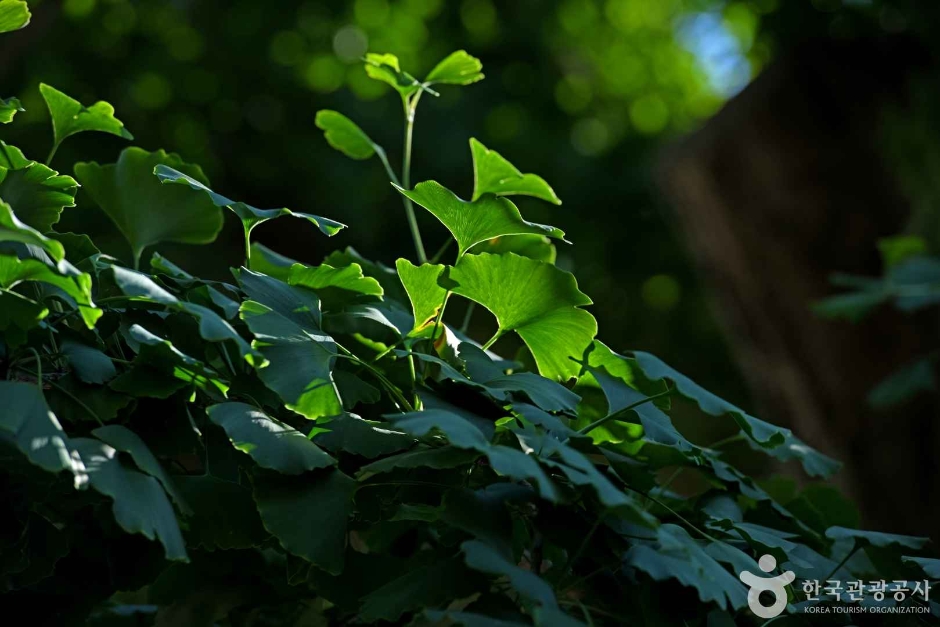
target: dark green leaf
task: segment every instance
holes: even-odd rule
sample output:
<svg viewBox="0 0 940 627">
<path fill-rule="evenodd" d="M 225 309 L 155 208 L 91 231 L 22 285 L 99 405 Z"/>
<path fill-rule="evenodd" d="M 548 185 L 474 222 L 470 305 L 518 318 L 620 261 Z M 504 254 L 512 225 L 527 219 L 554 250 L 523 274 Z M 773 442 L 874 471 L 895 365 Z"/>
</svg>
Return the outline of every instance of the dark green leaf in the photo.
<svg viewBox="0 0 940 627">
<path fill-rule="evenodd" d="M 223 428 L 236 448 L 250 455 L 258 465 L 285 474 L 301 474 L 307 471 L 333 466 L 336 462 L 298 431 L 266 414 L 253 406 L 242 403 L 224 403 L 208 407 L 207 412 L 212 421 Z"/>
<path fill-rule="evenodd" d="M 61 343 L 60 350 L 68 359 L 70 366 L 81 381 L 92 384 L 102 384 L 112 379 L 117 373 L 113 363 L 107 355 L 98 349 L 72 340 L 65 340 Z"/>
<path fill-rule="evenodd" d="M 471 540 L 463 542 L 461 548 L 464 553 L 466 562 L 469 567 L 482 572 L 500 577 L 507 577 L 515 590 L 524 597 L 537 604 L 549 607 L 557 607 L 557 603 L 554 593 L 548 583 L 535 574 L 517 566 L 491 547 L 478 540 Z"/>
<path fill-rule="evenodd" d="M 365 420 L 354 414 L 347 413 L 331 420 L 323 425 L 323 431 L 314 436 L 314 442 L 332 452 L 345 452 L 371 459 L 408 449 L 414 445 L 414 438 L 392 428 L 390 424 Z"/>
<path fill-rule="evenodd" d="M 382 620 L 397 621 L 405 612 L 425 607 L 447 603 L 471 593 L 476 582 L 461 560 L 455 558 L 435 560 L 428 564 L 408 569 L 405 574 L 375 590 L 363 598 L 359 616 L 360 620 L 370 624 Z"/>
<path fill-rule="evenodd" d="M 254 482 L 254 495 L 265 528 L 277 538 L 284 550 L 303 559 L 332 574 L 338 574 L 343 570 L 347 518 L 352 509 L 352 500 L 357 484 L 337 469 L 323 473 L 293 478 L 258 476 Z"/>
<path fill-rule="evenodd" d="M 870 391 L 867 398 L 869 405 L 876 409 L 885 409 L 902 403 L 912 398 L 920 392 L 932 391 L 936 389 L 936 382 L 931 358 L 925 358 L 903 367 L 878 383 L 876 387 Z"/>
<path fill-rule="evenodd" d="M 94 162 L 75 164 L 75 173 L 87 192 L 115 224 L 130 245 L 136 266 L 144 248 L 163 242 L 202 244 L 214 241 L 222 226 L 221 210 L 205 197 L 174 186 L 164 186 L 152 174 L 157 165 L 165 165 L 185 172 L 196 179 L 205 180 L 200 167 L 185 163 L 178 155 L 162 151 L 148 152 L 134 146 L 122 151 L 116 163 L 102 166 Z"/>
<path fill-rule="evenodd" d="M 189 561 L 181 533 L 173 509 L 161 484 L 152 476 L 127 468 L 121 463 L 117 450 L 98 440 L 80 438 L 72 441 L 82 458 L 88 471 L 89 483 L 97 491 L 113 499 L 112 510 L 116 521 L 127 533 L 139 533 L 152 540 L 158 540 L 163 544 L 167 560 Z"/>
<path fill-rule="evenodd" d="M 71 455 L 74 448 L 36 385 L 7 381 L 0 381 L 0 400 L 4 408 L 0 415 L 0 435 L 11 440 L 17 448 L 27 456 L 30 462 L 50 472 L 68 470 L 73 474 L 77 488 L 87 481 L 86 467 L 82 458 Z"/>
<path fill-rule="evenodd" d="M 847 539 L 852 539 L 864 546 L 886 547 L 897 546 L 918 550 L 923 548 L 929 542 L 929 538 L 858 530 L 835 526 L 826 530 L 826 537 L 834 540 Z"/>
<path fill-rule="evenodd" d="M 237 214 L 247 231 L 268 220 L 284 216 L 288 216 L 305 219 L 313 224 L 324 234 L 331 236 L 339 232 L 345 225 L 326 218 L 305 213 L 294 212 L 286 208 L 268 209 L 259 209 L 244 203 L 234 201 L 209 189 L 204 182 L 177 170 L 172 164 L 157 164 L 153 171 L 161 183 L 182 185 L 197 191 L 205 192 L 213 204 L 218 207 L 227 207 Z"/>
<path fill-rule="evenodd" d="M 364 480 L 374 475 L 393 471 L 397 469 L 426 468 L 442 469 L 455 468 L 469 464 L 481 456 L 478 451 L 448 446 L 432 448 L 421 446 L 414 450 L 387 457 L 363 466 L 356 475 L 359 480 Z"/>
<path fill-rule="evenodd" d="M 157 479 L 176 504 L 182 513 L 191 515 L 192 511 L 175 486 L 174 482 L 145 443 L 136 433 L 120 425 L 106 425 L 92 431 L 92 435 L 117 450 L 129 454 L 140 470 Z"/>
<path fill-rule="evenodd" d="M 178 477 L 177 482 L 181 491 L 194 510 L 194 515 L 189 521 L 186 535 L 191 546 L 200 546 L 210 549 L 244 549 L 258 546 L 269 536 L 263 526 L 250 489 L 236 483 L 220 479 L 211 475 Z"/>
</svg>

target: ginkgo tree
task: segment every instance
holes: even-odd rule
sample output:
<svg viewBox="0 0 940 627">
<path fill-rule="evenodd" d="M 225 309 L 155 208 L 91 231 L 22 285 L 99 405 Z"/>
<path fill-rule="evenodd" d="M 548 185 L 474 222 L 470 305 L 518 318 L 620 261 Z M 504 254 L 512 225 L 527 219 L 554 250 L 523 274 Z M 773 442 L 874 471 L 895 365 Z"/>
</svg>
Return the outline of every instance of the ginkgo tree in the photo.
<svg viewBox="0 0 940 627">
<path fill-rule="evenodd" d="M 550 184 L 472 138 L 473 184 L 467 200 L 432 180 L 411 184 L 412 139 L 418 100 L 447 86 L 467 86 L 483 78 L 480 61 L 463 51 L 449 55 L 419 81 L 390 54 L 367 54 L 365 72 L 390 86 L 404 106 L 401 168 L 354 122 L 336 111 L 320 111 L 314 120 L 331 146 L 355 160 L 378 157 L 406 211 L 415 246 L 389 267 L 349 249 L 333 251 L 317 266 L 296 262 L 250 239 L 255 225 L 289 217 L 314 240 L 356 232 L 333 218 L 282 207 L 259 209 L 216 191 L 200 168 L 171 153 L 128 146 L 110 163 L 76 163 L 73 176 L 52 169 L 58 146 L 82 132 L 133 138 L 106 102 L 85 106 L 58 90 L 40 85 L 53 125 L 51 156 L 42 164 L 18 148 L 0 142 L 0 480 L 5 489 L 0 537 L 0 576 L 5 608 L 44 624 L 227 625 L 421 624 L 426 625 L 757 625 L 740 572 L 761 573 L 757 559 L 768 554 L 801 581 L 789 588 L 782 624 L 804 624 L 802 611 L 838 600 L 802 594 L 802 581 L 937 580 L 940 568 L 927 539 L 861 530 L 852 504 L 824 482 L 839 466 L 786 429 L 763 421 L 708 392 L 652 354 L 614 350 L 599 339 L 597 324 L 573 274 L 555 266 L 556 246 L 567 245 L 562 229 L 526 221 L 515 201 L 521 195 L 560 205 Z M 160 254 L 164 243 L 209 244 L 219 235 L 226 208 L 240 218 L 246 257 L 226 281 L 204 279 Z M 725 447 L 733 441 L 801 467 L 814 482 L 803 488 L 785 479 L 758 481 L 727 461 Z M 130 251 L 106 248 L 85 234 L 58 232 L 62 212 L 95 204 L 114 224 Z M 668 412 L 679 397 L 698 409 L 702 420 L 723 421 L 736 435 L 713 444 L 692 440 L 675 427 Z M 913 595 L 865 603 L 909 609 L 925 622 L 939 614 L 927 596 Z M 448 241 L 428 260 L 416 211 L 446 226 Z M 0 0 L 0 31 L 24 24 L 23 2 Z M 497 327 L 489 338 L 468 335 L 468 321 L 481 309 L 491 312 Z M 682 473 L 697 477 L 702 489 L 690 495 L 671 488 Z M 0 100 L 0 122 L 15 121 L 19 99 Z M 838 614 L 815 613 L 811 624 L 841 624 Z M 447 305 L 453 298 L 466 301 L 460 325 Z M 522 351 L 508 355 L 507 334 L 521 338 Z"/>
</svg>

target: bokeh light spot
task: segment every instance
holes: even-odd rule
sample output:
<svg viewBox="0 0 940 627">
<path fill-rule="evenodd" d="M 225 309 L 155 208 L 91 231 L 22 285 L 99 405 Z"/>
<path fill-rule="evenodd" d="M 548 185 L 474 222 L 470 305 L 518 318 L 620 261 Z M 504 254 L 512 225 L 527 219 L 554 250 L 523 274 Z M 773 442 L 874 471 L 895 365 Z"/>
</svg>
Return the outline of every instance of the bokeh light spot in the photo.
<svg viewBox="0 0 940 627">
<path fill-rule="evenodd" d="M 165 107 L 172 98 L 172 87 L 169 81 L 161 75 L 151 72 L 141 74 L 131 87 L 131 93 L 134 100 L 142 109 L 155 110 Z"/>
<path fill-rule="evenodd" d="M 306 84 L 313 90 L 322 93 L 330 93 L 340 88 L 344 82 L 345 68 L 333 55 L 321 55 L 311 59 L 305 69 L 303 74 Z"/>
<path fill-rule="evenodd" d="M 277 63 L 287 66 L 293 66 L 300 62 L 304 56 L 306 45 L 304 38 L 300 33 L 292 30 L 277 32 L 271 39 L 269 51 L 270 58 Z"/>
<path fill-rule="evenodd" d="M 368 48 L 368 37 L 361 29 L 354 25 L 347 25 L 337 31 L 333 39 L 333 49 L 336 55 L 343 61 L 350 63 L 360 60 L 365 55 Z"/>
<path fill-rule="evenodd" d="M 636 130 L 644 134 L 656 134 L 665 129 L 669 121 L 669 108 L 662 98 L 655 94 L 643 96 L 632 103 L 630 107 L 630 120 Z"/>
<path fill-rule="evenodd" d="M 586 118 L 577 121 L 574 125 L 571 132 L 571 142 L 575 150 L 579 153 L 586 156 L 596 156 L 603 152 L 609 145 L 610 134 L 606 125 L 600 120 L 596 118 Z"/>
<path fill-rule="evenodd" d="M 678 304 L 681 298 L 681 287 L 677 280 L 672 276 L 668 274 L 658 274 L 650 277 L 644 282 L 641 288 L 641 298 L 646 305 L 652 309 L 663 312 L 671 310 Z"/>
</svg>

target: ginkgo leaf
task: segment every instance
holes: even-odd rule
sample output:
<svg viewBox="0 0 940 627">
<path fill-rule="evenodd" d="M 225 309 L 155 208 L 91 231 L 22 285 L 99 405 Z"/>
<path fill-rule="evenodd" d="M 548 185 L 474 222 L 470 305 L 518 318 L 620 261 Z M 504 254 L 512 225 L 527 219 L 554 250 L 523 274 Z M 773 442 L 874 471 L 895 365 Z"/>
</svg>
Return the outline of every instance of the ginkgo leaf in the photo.
<svg viewBox="0 0 940 627">
<path fill-rule="evenodd" d="M 521 256 L 552 264 L 556 262 L 557 252 L 556 247 L 549 238 L 543 235 L 529 234 L 520 234 L 516 235 L 506 235 L 482 242 L 470 249 L 472 253 L 480 253 L 502 254 L 511 252 Z"/>
<path fill-rule="evenodd" d="M 269 276 L 282 281 L 286 283 L 289 278 L 291 267 L 299 262 L 286 256 L 282 255 L 259 243 L 253 242 L 251 245 L 251 251 L 249 261 L 249 269 Z"/>
<path fill-rule="evenodd" d="M 771 424 L 750 415 L 734 405 L 706 390 L 684 375 L 676 371 L 654 355 L 639 351 L 634 351 L 635 363 L 645 376 L 652 381 L 667 379 L 673 381 L 678 392 L 685 397 L 697 403 L 700 409 L 708 415 L 717 416 L 728 415 L 732 417 L 746 435 L 762 450 L 782 461 L 798 458 L 809 475 L 827 477 L 839 469 L 840 464 L 808 446 L 800 440 L 788 429 Z"/>
<path fill-rule="evenodd" d="M 64 208 L 75 206 L 75 195 L 79 184 L 72 177 L 61 174 L 42 164 L 27 158 L 18 148 L 0 142 L 0 198 L 11 206 L 21 221 L 43 233 L 50 231 L 53 225 L 59 221 L 60 215 Z"/>
<path fill-rule="evenodd" d="M 482 80 L 484 77 L 480 60 L 470 55 L 463 49 L 452 53 L 437 64 L 425 78 L 425 84 L 441 84 L 468 85 Z"/>
<path fill-rule="evenodd" d="M 20 102 L 17 98 L 13 97 L 14 98 L 4 99 L 0 98 L 0 123 L 10 123 L 13 119 L 16 113 L 25 111 Z M 0 0 L 1 4 L 3 0 Z"/>
<path fill-rule="evenodd" d="M 302 264 L 296 264 L 290 268 L 288 281 L 290 285 L 299 286 L 315 291 L 333 289 L 337 289 L 369 296 L 382 296 L 384 292 L 383 288 L 375 278 L 364 276 L 361 265 L 355 263 L 338 268 L 325 263 L 318 266 L 306 266 Z"/>
<path fill-rule="evenodd" d="M 470 143 L 474 172 L 474 189 L 472 200 L 476 200 L 485 194 L 490 193 L 500 196 L 507 195 L 529 195 L 559 205 L 561 201 L 546 181 L 535 174 L 524 174 L 498 153 L 487 148 L 475 138 L 471 138 Z"/>
<path fill-rule="evenodd" d="M 164 186 L 153 175 L 154 167 L 162 164 L 188 173 L 192 178 L 205 179 L 199 166 L 186 164 L 178 155 L 162 151 L 148 152 L 135 146 L 122 151 L 116 163 L 103 165 L 93 162 L 75 164 L 75 174 L 90 196 L 113 221 L 130 245 L 136 269 L 144 248 L 163 242 L 202 244 L 214 241 L 223 224 L 221 210 L 206 198 L 180 188 Z"/>
<path fill-rule="evenodd" d="M 74 134 L 85 131 L 97 131 L 111 134 L 133 141 L 133 135 L 125 129 L 124 124 L 114 116 L 114 107 L 106 102 L 100 101 L 88 107 L 83 106 L 80 102 L 60 91 L 46 84 L 40 83 L 39 89 L 47 105 L 51 116 L 54 133 L 54 149 L 58 147 L 66 138 Z"/>
<path fill-rule="evenodd" d="M 446 266 L 441 265 L 425 264 L 416 267 L 407 259 L 401 258 L 396 261 L 398 274 L 411 302 L 414 319 L 413 334 L 434 322 L 444 301 L 446 290 L 438 285 L 438 279 Z"/>
<path fill-rule="evenodd" d="M 123 465 L 116 449 L 96 439 L 80 438 L 72 440 L 88 470 L 89 483 L 98 492 L 113 499 L 112 511 L 116 522 L 127 532 L 141 534 L 152 540 L 159 540 L 164 546 L 165 555 L 168 560 L 189 561 L 182 535 L 173 509 L 161 484 L 153 477 Z"/>
<path fill-rule="evenodd" d="M 9 438 L 15 447 L 25 454 L 31 463 L 49 472 L 68 470 L 73 473 L 75 486 L 80 487 L 88 479 L 80 457 L 71 455 L 74 448 L 55 415 L 51 411 L 42 393 L 36 385 L 10 381 L 0 381 L 0 396 L 3 400 L 4 409 L 0 414 L 0 440 Z"/>
<path fill-rule="evenodd" d="M 524 221 L 517 207 L 508 199 L 491 195 L 487 195 L 472 202 L 462 200 L 445 187 L 434 181 L 419 183 L 412 191 L 395 186 L 403 195 L 432 213 L 452 233 L 458 244 L 458 257 L 462 256 L 471 247 L 481 242 L 501 236 L 520 234 L 535 234 L 548 236 L 564 241 L 564 232 L 554 227 Z"/>
<path fill-rule="evenodd" d="M 352 159 L 361 160 L 367 159 L 377 152 L 383 151 L 362 129 L 346 116 L 333 110 L 321 110 L 316 113 L 315 123 L 317 127 L 324 131 L 324 135 L 329 145 Z"/>
<path fill-rule="evenodd" d="M 269 362 L 268 366 L 260 369 L 258 373 L 263 382 L 281 397 L 287 407 L 310 419 L 337 416 L 344 412 L 332 372 L 337 353 L 336 345 L 332 338 L 321 330 L 319 304 L 316 294 L 303 288 L 290 286 L 274 279 L 243 269 L 239 273 L 239 282 L 251 299 L 242 303 L 240 315 L 256 338 L 252 344 Z"/>
<path fill-rule="evenodd" d="M 278 420 L 269 416 L 257 408 L 243 403 L 223 403 L 206 408 L 211 421 L 223 428 L 234 446 L 252 457 L 259 466 L 285 474 L 297 475 L 312 470 L 334 466 L 336 461 L 320 449 L 303 434 Z"/>
<path fill-rule="evenodd" d="M 0 0 L 0 33 L 10 32 L 25 27 L 30 21 L 31 15 L 27 3 L 23 0 Z"/>
<path fill-rule="evenodd" d="M 237 202 L 213 191 L 201 181 L 175 169 L 169 165 L 159 164 L 153 170 L 160 182 L 166 184 L 177 184 L 187 186 L 194 190 L 205 192 L 216 207 L 226 207 L 232 210 L 241 220 L 247 233 L 256 226 L 268 220 L 284 216 L 288 216 L 305 219 L 313 224 L 324 234 L 331 236 L 346 228 L 344 224 L 325 218 L 310 214 L 294 212 L 287 208 L 267 209 L 259 209 L 241 202 Z"/>
<path fill-rule="evenodd" d="M 0 255 L 0 288 L 9 289 L 24 281 L 35 281 L 52 286 L 71 298 L 88 328 L 92 328 L 104 312 L 96 307 L 92 299 L 92 280 L 90 275 L 79 271 L 66 261 L 60 261 L 54 268 L 36 259 L 20 259 L 11 255 Z M 49 296 L 58 295 L 50 292 Z"/>
<path fill-rule="evenodd" d="M 528 599 L 536 603 L 550 607 L 557 607 L 557 601 L 551 586 L 544 580 L 534 573 L 520 567 L 490 546 L 478 540 L 468 540 L 461 544 L 461 549 L 464 553 L 466 562 L 469 567 L 482 572 L 500 577 L 506 577 L 515 590 Z"/>
<path fill-rule="evenodd" d="M 579 290 L 574 276 L 551 265 L 510 253 L 505 255 L 467 255 L 441 279 L 453 283 L 452 291 L 476 302 L 485 307 L 495 315 L 499 326 L 495 338 L 511 331 L 518 333 L 531 351 L 542 376 L 552 379 L 565 379 L 577 375 L 580 366 L 572 359 L 580 359 L 585 349 L 590 345 L 597 330 L 597 323 L 592 315 L 579 307 L 592 304 L 591 299 Z"/>
<path fill-rule="evenodd" d="M 365 72 L 371 78 L 386 83 L 395 89 L 403 99 L 422 89 L 438 95 L 424 86 L 414 77 L 408 73 L 401 70 L 398 58 L 392 54 L 368 53 L 365 58 Z"/>
<path fill-rule="evenodd" d="M 0 199 L 0 241 L 11 241 L 36 246 L 44 250 L 53 260 L 58 262 L 65 258 L 65 249 L 60 242 L 45 236 L 40 232 L 19 220 L 9 204 Z"/>
</svg>

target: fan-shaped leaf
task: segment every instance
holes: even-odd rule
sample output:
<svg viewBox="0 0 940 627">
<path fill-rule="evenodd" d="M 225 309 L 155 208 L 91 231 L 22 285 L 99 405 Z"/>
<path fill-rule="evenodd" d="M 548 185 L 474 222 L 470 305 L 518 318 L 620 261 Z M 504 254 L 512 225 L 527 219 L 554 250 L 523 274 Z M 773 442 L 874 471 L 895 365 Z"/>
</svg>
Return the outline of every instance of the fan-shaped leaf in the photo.
<svg viewBox="0 0 940 627">
<path fill-rule="evenodd" d="M 534 174 L 524 174 L 498 153 L 487 148 L 475 138 L 471 138 L 470 142 L 474 171 L 474 191 L 471 199 L 475 201 L 485 194 L 490 193 L 500 196 L 509 195 L 529 195 L 558 205 L 562 202 L 545 180 Z"/>
<path fill-rule="evenodd" d="M 22 259 L 9 255 L 0 255 L 0 287 L 9 289 L 24 281 L 35 281 L 52 286 L 71 299 L 88 328 L 93 328 L 96 322 L 104 312 L 95 306 L 91 296 L 92 282 L 90 275 L 79 271 L 66 261 L 60 261 L 54 268 L 36 259 Z"/>
<path fill-rule="evenodd" d="M 94 162 L 75 164 L 75 174 L 91 197 L 116 225 L 131 246 L 135 268 L 145 247 L 164 242 L 202 244 L 214 241 L 222 226 L 222 213 L 209 199 L 180 188 L 163 186 L 152 174 L 157 165 L 166 165 L 186 172 L 188 176 L 204 180 L 201 168 L 184 163 L 178 155 L 159 150 L 151 153 L 132 146 L 122 151 L 116 163 L 102 166 Z"/>
<path fill-rule="evenodd" d="M 31 16 L 27 3 L 23 0 L 0 0 L 0 33 L 13 31 L 24 27 L 29 23 Z"/>
<path fill-rule="evenodd" d="M 182 512 L 187 515 L 192 515 L 192 511 L 182 496 L 178 491 L 173 481 L 143 440 L 134 432 L 121 425 L 107 425 L 96 429 L 92 433 L 95 437 L 119 451 L 129 454 L 139 469 L 158 480 Z"/>
<path fill-rule="evenodd" d="M 304 559 L 331 574 L 338 574 L 343 570 L 347 519 L 352 509 L 352 501 L 356 486 L 356 482 L 337 470 L 332 470 L 322 474 L 292 478 L 260 476 L 254 480 L 254 496 L 265 528 L 278 539 L 282 547 L 288 552 Z"/>
<path fill-rule="evenodd" d="M 26 111 L 22 107 L 20 102 L 16 97 L 5 99 L 0 98 L 0 123 L 10 123 L 13 119 L 16 113 Z M 0 0 L 1 5 L 4 0 Z"/>
<path fill-rule="evenodd" d="M 577 374 L 579 367 L 573 359 L 580 359 L 598 330 L 593 315 L 578 307 L 591 304 L 591 299 L 581 292 L 573 275 L 558 269 L 554 266 L 510 253 L 506 255 L 466 255 L 456 267 L 450 269 L 448 277 L 454 285 L 453 292 L 481 304 L 495 315 L 499 326 L 498 335 L 513 331 L 517 332 L 532 352 L 541 374 L 549 379 L 566 379 Z"/>
<path fill-rule="evenodd" d="M 75 486 L 80 488 L 87 480 L 86 468 L 80 455 L 73 454 L 74 447 L 49 407 L 42 393 L 36 385 L 19 382 L 0 381 L 0 399 L 3 399 L 3 411 L 0 411 L 0 437 L 11 440 L 18 449 L 25 454 L 31 463 L 50 472 L 68 470 L 73 474 Z"/>
<path fill-rule="evenodd" d="M 11 206 L 19 219 L 27 225 L 41 232 L 48 232 L 59 219 L 64 208 L 75 206 L 75 196 L 78 184 L 71 176 L 63 175 L 40 163 L 27 159 L 18 148 L 0 142 L 0 198 Z"/>
<path fill-rule="evenodd" d="M 922 549 L 930 540 L 928 538 L 859 530 L 835 526 L 826 530 L 825 537 L 835 540 L 850 538 L 864 546 L 887 547 L 894 545 L 916 550 Z"/>
<path fill-rule="evenodd" d="M 445 187 L 433 180 L 417 184 L 414 189 L 409 191 L 397 186 L 398 190 L 409 199 L 431 212 L 452 233 L 458 244 L 458 257 L 462 257 L 466 251 L 478 243 L 501 236 L 519 234 L 535 234 L 548 236 L 565 241 L 564 232 L 554 227 L 528 222 L 522 219 L 518 209 L 512 202 L 505 198 L 488 195 L 484 196 L 473 202 L 468 202 L 461 199 Z"/>
<path fill-rule="evenodd" d="M 434 322 L 444 301 L 446 290 L 439 285 L 437 281 L 444 269 L 444 265 L 426 264 L 415 266 L 406 259 L 401 258 L 396 261 L 397 271 L 411 304 L 414 318 L 414 324 L 411 333 L 416 333 Z"/>
<path fill-rule="evenodd" d="M 840 464 L 816 451 L 794 436 L 789 429 L 776 426 L 751 416 L 739 408 L 709 392 L 684 375 L 679 373 L 651 354 L 635 350 L 636 364 L 646 377 L 652 380 L 668 379 L 672 381 L 679 393 L 693 401 L 707 414 L 714 416 L 730 415 L 749 438 L 767 453 L 783 461 L 799 459 L 807 473 L 814 476 L 829 476 L 839 469 Z"/>
<path fill-rule="evenodd" d="M 424 90 L 436 95 L 436 93 L 429 89 L 408 73 L 401 70 L 398 58 L 392 54 L 368 53 L 365 58 L 365 72 L 371 78 L 386 83 L 395 89 L 404 100 L 419 90 Z"/>
<path fill-rule="evenodd" d="M 184 542 L 172 507 L 162 486 L 154 477 L 125 467 L 121 462 L 116 449 L 98 440 L 85 438 L 72 440 L 87 468 L 90 485 L 97 491 L 113 499 L 112 509 L 116 522 L 127 532 L 141 534 L 152 540 L 158 540 L 163 544 L 167 560 L 189 561 Z"/>
<path fill-rule="evenodd" d="M 61 343 L 60 350 L 67 358 L 72 369 L 82 382 L 96 384 L 102 384 L 112 379 L 117 373 L 115 366 L 109 357 L 97 348 L 72 340 L 66 340 Z"/>
<path fill-rule="evenodd" d="M 543 235 L 526 234 L 502 236 L 483 242 L 471 248 L 471 252 L 478 253 L 505 254 L 510 252 L 544 262 L 554 264 L 557 256 L 557 251 L 555 246 L 549 238 Z"/>
<path fill-rule="evenodd" d="M 54 144 L 57 148 L 64 139 L 74 134 L 85 131 L 97 131 L 111 134 L 133 141 L 133 135 L 125 129 L 124 124 L 114 116 L 114 107 L 106 102 L 100 101 L 88 107 L 83 106 L 80 102 L 60 91 L 46 84 L 40 83 L 39 89 L 48 107 L 52 120 L 54 135 Z"/>
<path fill-rule="evenodd" d="M 346 226 L 326 218 L 304 213 L 296 213 L 287 208 L 269 209 L 259 209 L 244 203 L 234 201 L 211 190 L 200 180 L 177 170 L 173 164 L 158 164 L 153 170 L 160 182 L 166 184 L 175 184 L 187 186 L 194 190 L 205 192 L 216 207 L 226 207 L 232 210 L 241 220 L 245 229 L 249 231 L 259 224 L 278 217 L 287 216 L 305 219 L 313 224 L 323 233 L 329 236 L 335 235 Z"/>
<path fill-rule="evenodd" d="M 343 114 L 330 110 L 323 110 L 316 112 L 315 125 L 322 130 L 327 141 L 332 147 L 353 159 L 362 160 L 367 159 L 377 152 L 382 151 L 381 147 L 374 143 L 362 129 Z"/>
<path fill-rule="evenodd" d="M 470 55 L 463 49 L 452 53 L 438 63 L 425 78 L 425 84 L 441 84 L 468 85 L 483 79 L 482 66 L 480 60 Z"/>
<path fill-rule="evenodd" d="M 332 452 L 345 452 L 371 459 L 405 450 L 413 446 L 415 439 L 385 423 L 365 420 L 355 414 L 347 413 L 328 422 L 322 427 L 322 431 L 314 437 L 314 442 Z"/>
<path fill-rule="evenodd" d="M 212 421 L 224 429 L 235 447 L 251 456 L 260 466 L 286 474 L 301 474 L 307 471 L 335 465 L 335 460 L 321 450 L 301 433 L 289 426 L 267 415 L 262 411 L 250 405 L 242 403 L 226 403 L 211 406 L 206 410 Z"/>
<path fill-rule="evenodd" d="M 533 572 L 521 568 L 507 559 L 494 549 L 478 540 L 467 540 L 461 546 L 468 566 L 481 572 L 507 578 L 515 590 L 532 602 L 549 607 L 557 607 L 557 601 L 550 585 Z"/>
<path fill-rule="evenodd" d="M 0 241 L 11 241 L 41 247 L 55 261 L 60 261 L 65 258 L 65 249 L 60 242 L 45 236 L 41 233 L 18 219 L 9 204 L 0 199 Z"/>
</svg>

